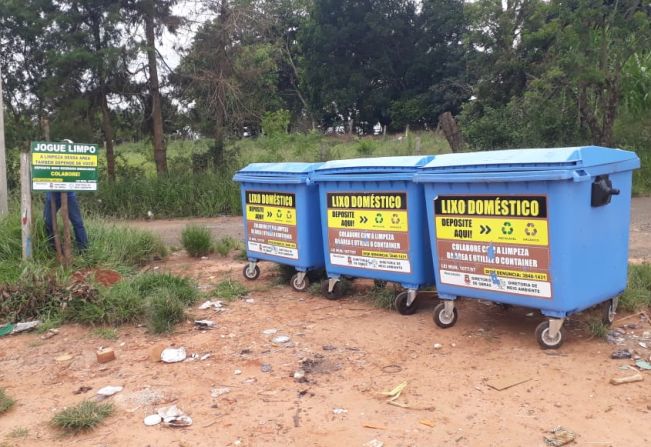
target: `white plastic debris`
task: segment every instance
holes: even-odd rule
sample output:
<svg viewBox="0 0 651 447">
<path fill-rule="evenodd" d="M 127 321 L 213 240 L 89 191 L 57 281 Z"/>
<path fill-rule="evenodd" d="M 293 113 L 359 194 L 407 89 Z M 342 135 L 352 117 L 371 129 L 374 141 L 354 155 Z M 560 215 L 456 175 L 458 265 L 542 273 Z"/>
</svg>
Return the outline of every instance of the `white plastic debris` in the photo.
<svg viewBox="0 0 651 447">
<path fill-rule="evenodd" d="M 281 335 L 274 337 L 272 340 L 273 343 L 278 344 L 282 344 L 286 343 L 290 341 L 290 337 L 289 337 L 285 335 Z"/>
<path fill-rule="evenodd" d="M 212 329 L 216 327 L 216 323 L 214 321 L 210 320 L 195 320 L 194 323 L 195 326 L 200 329 Z"/>
<path fill-rule="evenodd" d="M 256 301 L 252 298 L 249 298 L 244 301 L 249 304 L 254 304 L 255 302 Z"/>
<path fill-rule="evenodd" d="M 167 348 L 162 351 L 161 356 L 161 360 L 165 363 L 173 363 L 180 362 L 186 359 L 187 355 L 186 351 L 184 347 L 178 348 Z"/>
<path fill-rule="evenodd" d="M 216 388 L 212 388 L 211 391 L 211 397 L 213 398 L 217 398 L 223 395 L 230 393 L 231 389 L 228 387 L 220 387 Z"/>
<path fill-rule="evenodd" d="M 274 328 L 270 328 L 262 331 L 263 335 L 273 335 L 277 333 L 278 331 L 278 330 Z"/>
<path fill-rule="evenodd" d="M 334 414 L 337 415 L 344 414 L 348 412 L 349 411 L 343 408 L 334 408 L 333 411 Z"/>
<path fill-rule="evenodd" d="M 157 414 L 161 417 L 163 422 L 167 425 L 171 427 L 184 427 L 192 425 L 192 419 L 188 416 L 180 409 L 176 405 L 172 405 L 172 406 L 161 408 L 157 410 Z"/>
<path fill-rule="evenodd" d="M 375 439 L 372 440 L 364 444 L 364 447 L 383 447 L 384 445 L 384 443 L 382 441 Z"/>
<path fill-rule="evenodd" d="M 123 386 L 107 386 L 102 388 L 97 391 L 97 395 L 105 397 L 109 397 L 123 390 Z"/>
<path fill-rule="evenodd" d="M 153 414 L 153 415 L 146 416 L 144 419 L 144 424 L 147 426 L 154 426 L 160 424 L 163 420 L 161 416 L 157 414 Z"/>
<path fill-rule="evenodd" d="M 40 320 L 35 320 L 35 321 L 16 323 L 11 333 L 16 334 L 21 332 L 28 331 L 35 328 L 42 323 L 41 322 Z"/>
<path fill-rule="evenodd" d="M 201 304 L 198 308 L 198 309 L 203 310 L 212 308 L 214 310 L 219 311 L 223 310 L 223 302 L 221 301 L 214 301 L 208 300 Z"/>
</svg>

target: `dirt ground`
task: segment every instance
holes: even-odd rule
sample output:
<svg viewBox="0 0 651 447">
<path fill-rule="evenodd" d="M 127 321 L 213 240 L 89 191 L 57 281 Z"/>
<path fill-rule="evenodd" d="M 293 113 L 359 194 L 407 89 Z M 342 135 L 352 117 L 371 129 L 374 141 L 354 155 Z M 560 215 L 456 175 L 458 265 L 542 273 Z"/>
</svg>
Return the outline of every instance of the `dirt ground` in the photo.
<svg viewBox="0 0 651 447">
<path fill-rule="evenodd" d="M 189 320 L 168 336 L 154 337 L 141 327 L 120 327 L 117 341 L 97 339 L 90 328 L 66 324 L 56 336 L 43 341 L 38 334 L 26 334 L 0 339 L 0 386 L 18 401 L 11 411 L 0 417 L 0 446 L 362 446 L 375 439 L 387 446 L 543 446 L 545 433 L 560 425 L 575 432 L 578 446 L 641 446 L 651 441 L 648 425 L 651 406 L 648 371 L 643 382 L 615 386 L 608 383 L 611 378 L 634 373 L 620 369 L 632 360 L 610 360 L 614 346 L 590 337 L 582 316 L 569 322 L 567 343 L 558 351 L 542 351 L 537 345 L 532 332 L 541 318 L 525 309 L 505 309 L 475 301 L 460 302 L 458 325 L 445 331 L 436 327 L 430 318 L 434 300 L 421 295 L 419 312 L 411 317 L 376 308 L 363 296 L 371 284 L 357 280 L 353 296 L 335 302 L 293 291 L 274 277 L 273 265 L 264 263 L 260 280 L 245 283 L 250 292 L 246 299 L 229 304 L 225 311 L 191 309 L 190 318 L 215 320 L 216 330 L 197 331 Z M 125 386 L 123 391 L 110 399 L 116 404 L 117 412 L 93 432 L 72 437 L 61 435 L 47 423 L 56 411 L 90 397 L 107 384 Z M 194 277 L 203 290 L 209 289 L 225 278 L 242 281 L 240 260 L 212 256 L 205 260 L 192 260 L 180 252 L 152 267 Z M 142 418 L 173 402 L 194 419 L 190 428 L 145 427 Z M 159 344 L 184 346 L 190 354 L 210 354 L 210 358 L 167 365 L 151 361 L 149 352 Z M 397 402 L 410 408 L 391 405 L 379 394 L 407 381 L 407 386 Z M 95 350 L 101 346 L 115 348 L 118 360 L 102 365 L 95 362 Z M 637 325 L 623 332 L 651 331 L 649 323 L 634 317 L 623 321 Z M 24 439 L 10 438 L 10 433 L 21 426 L 30 430 Z M 520 384 L 501 391 L 491 388 L 494 381 Z M 307 372 L 304 384 L 291 376 L 303 365 Z M 279 345 L 271 342 L 276 335 L 288 335 L 290 342 Z M 211 398 L 211 391 L 226 387 L 229 393 Z M 93 387 L 86 394 L 74 395 L 80 386 Z M 651 351 L 634 345 L 645 359 Z M 275 336 L 263 334 L 266 329 L 277 329 Z"/>
<path fill-rule="evenodd" d="M 171 246 L 180 246 L 180 235 L 183 228 L 190 222 L 207 226 L 217 238 L 228 236 L 238 239 L 243 239 L 243 227 L 241 217 L 233 216 L 224 216 L 213 218 L 160 220 L 150 221 L 130 221 L 124 222 L 132 226 L 157 232 L 166 243 Z M 632 262 L 651 262 L 651 197 L 639 197 L 632 200 L 630 243 L 629 253 Z"/>
</svg>

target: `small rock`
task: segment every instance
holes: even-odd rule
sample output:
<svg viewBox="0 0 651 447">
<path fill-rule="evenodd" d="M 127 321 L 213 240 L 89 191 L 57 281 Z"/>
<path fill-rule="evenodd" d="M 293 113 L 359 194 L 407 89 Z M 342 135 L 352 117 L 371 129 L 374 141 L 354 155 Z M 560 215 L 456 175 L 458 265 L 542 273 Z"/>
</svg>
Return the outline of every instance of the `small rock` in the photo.
<svg viewBox="0 0 651 447">
<path fill-rule="evenodd" d="M 613 352 L 612 351 L 611 358 L 614 359 L 629 359 L 632 357 L 632 353 L 627 349 L 623 349 L 621 350 L 617 350 Z"/>
<path fill-rule="evenodd" d="M 211 357 L 211 354 L 209 353 L 207 353 L 205 354 L 200 357 L 200 361 L 203 361 Z"/>
<path fill-rule="evenodd" d="M 443 345 L 439 343 L 435 343 L 433 346 L 433 348 L 437 350 L 442 349 Z"/>
<path fill-rule="evenodd" d="M 234 375 L 238 375 L 242 374 L 242 371 L 238 369 L 237 369 L 235 370 L 234 371 Z"/>
<path fill-rule="evenodd" d="M 643 342 L 638 342 L 639 346 L 643 347 L 643 348 L 647 349 L 648 347 L 647 343 Z"/>
<path fill-rule="evenodd" d="M 262 364 L 261 367 L 261 371 L 264 373 L 268 373 L 272 371 L 272 366 L 269 364 Z"/>
<path fill-rule="evenodd" d="M 213 398 L 217 398 L 223 395 L 230 393 L 231 389 L 228 387 L 221 387 L 217 388 L 212 388 L 211 393 L 211 397 Z"/>
<path fill-rule="evenodd" d="M 144 424 L 147 426 L 154 426 L 159 424 L 163 421 L 161 416 L 157 414 L 153 414 L 153 415 L 146 416 L 144 419 Z"/>
<path fill-rule="evenodd" d="M 71 360 L 74 357 L 70 354 L 65 354 L 61 356 L 60 356 L 54 359 L 58 362 L 63 362 Z"/>
<path fill-rule="evenodd" d="M 305 379 L 306 372 L 302 369 L 298 369 L 300 370 L 295 371 L 293 375 L 293 378 L 298 381 L 304 381 Z"/>
<path fill-rule="evenodd" d="M 456 344 L 455 343 L 451 343 L 451 347 L 454 347 L 452 348 L 456 347 Z"/>
<path fill-rule="evenodd" d="M 336 350 L 336 347 L 332 345 L 325 345 L 321 348 L 325 351 L 332 351 Z"/>
<path fill-rule="evenodd" d="M 273 335 L 277 333 L 278 331 L 278 330 L 274 328 L 270 328 L 262 331 L 263 335 Z"/>
<path fill-rule="evenodd" d="M 41 339 L 45 340 L 51 338 L 59 333 L 59 330 L 57 329 L 51 329 L 41 336 Z"/>
<path fill-rule="evenodd" d="M 254 304 L 255 302 L 256 301 L 252 298 L 249 298 L 244 301 L 249 304 Z"/>
<path fill-rule="evenodd" d="M 285 335 L 281 335 L 273 338 L 272 341 L 275 344 L 282 344 L 286 343 L 290 341 L 290 337 L 289 337 Z"/>
<path fill-rule="evenodd" d="M 337 415 L 344 414 L 348 412 L 349 411 L 343 408 L 334 408 L 333 410 L 333 414 Z"/>
<path fill-rule="evenodd" d="M 97 395 L 105 397 L 109 397 L 123 390 L 123 386 L 107 386 L 102 388 L 97 391 Z"/>
</svg>

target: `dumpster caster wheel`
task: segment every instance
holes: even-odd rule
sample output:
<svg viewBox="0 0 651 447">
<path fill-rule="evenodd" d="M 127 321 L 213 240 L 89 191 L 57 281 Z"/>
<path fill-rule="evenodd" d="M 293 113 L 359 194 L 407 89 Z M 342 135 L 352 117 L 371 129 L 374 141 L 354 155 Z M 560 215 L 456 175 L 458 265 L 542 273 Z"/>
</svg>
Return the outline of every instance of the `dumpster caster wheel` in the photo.
<svg viewBox="0 0 651 447">
<path fill-rule="evenodd" d="M 601 304 L 602 318 L 602 322 L 607 326 L 611 326 L 615 320 L 616 312 L 616 305 L 615 300 L 609 300 Z"/>
<path fill-rule="evenodd" d="M 544 321 L 538 325 L 535 331 L 535 335 L 538 342 L 541 348 L 546 349 L 557 349 L 563 344 L 564 340 L 564 330 L 560 329 L 557 334 L 555 338 L 550 337 L 550 325 L 549 321 Z"/>
<path fill-rule="evenodd" d="M 338 281 L 334 284 L 332 292 L 328 292 L 328 285 L 329 281 L 326 280 L 321 282 L 321 289 L 322 293 L 327 299 L 332 300 L 337 300 L 343 297 L 343 289 L 340 281 Z"/>
<path fill-rule="evenodd" d="M 434 313 L 433 318 L 436 325 L 442 328 L 448 328 L 454 326 L 457 320 L 458 314 L 457 309 L 453 307 L 452 312 L 446 312 L 445 303 L 441 301 L 434 309 Z"/>
<path fill-rule="evenodd" d="M 382 289 L 386 287 L 388 282 L 383 280 L 374 280 L 374 286 L 377 288 Z"/>
<path fill-rule="evenodd" d="M 408 291 L 403 291 L 398 294 L 395 299 L 394 303 L 395 307 L 401 315 L 410 315 L 414 314 L 417 310 L 418 304 L 417 306 L 417 301 L 414 300 L 409 306 L 408 303 Z"/>
<path fill-rule="evenodd" d="M 260 275 L 260 269 L 256 264 L 252 270 L 250 265 L 246 265 L 243 270 L 243 276 L 248 280 L 256 280 Z"/>
<path fill-rule="evenodd" d="M 303 275 L 302 281 L 300 280 L 298 272 L 292 276 L 292 277 L 290 281 L 291 286 L 294 290 L 299 292 L 303 292 L 307 290 L 310 284 L 310 282 L 306 274 Z"/>
</svg>

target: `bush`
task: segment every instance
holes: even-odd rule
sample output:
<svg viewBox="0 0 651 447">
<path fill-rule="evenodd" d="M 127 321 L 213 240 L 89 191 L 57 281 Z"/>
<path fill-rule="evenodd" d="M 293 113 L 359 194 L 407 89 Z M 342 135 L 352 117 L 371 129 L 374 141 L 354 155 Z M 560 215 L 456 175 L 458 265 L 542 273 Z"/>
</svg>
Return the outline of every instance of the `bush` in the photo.
<svg viewBox="0 0 651 447">
<path fill-rule="evenodd" d="M 628 274 L 628 286 L 620 299 L 619 305 L 624 310 L 633 312 L 651 307 L 651 264 L 645 263 L 643 264 L 630 264 Z"/>
<path fill-rule="evenodd" d="M 197 300 L 198 292 L 196 288 L 190 279 L 166 273 L 147 272 L 134 277 L 131 282 L 141 296 L 146 296 L 150 295 L 157 290 L 165 289 L 170 291 L 185 305 L 191 305 Z"/>
<path fill-rule="evenodd" d="M 225 300 L 230 301 L 240 298 L 246 295 L 249 291 L 243 285 L 238 282 L 229 279 L 221 282 L 217 285 L 212 294 L 217 297 Z"/>
<path fill-rule="evenodd" d="M 242 242 L 235 239 L 229 236 L 222 238 L 214 244 L 215 251 L 221 255 L 221 256 L 225 257 L 233 250 L 237 249 L 241 249 L 243 246 Z"/>
<path fill-rule="evenodd" d="M 0 414 L 2 414 L 6 412 L 14 405 L 15 401 L 8 396 L 3 388 L 0 388 Z"/>
<path fill-rule="evenodd" d="M 169 332 L 173 329 L 175 325 L 183 321 L 185 317 L 184 309 L 184 305 L 176 295 L 168 289 L 163 289 L 156 292 L 147 298 L 146 316 L 149 329 L 154 333 L 158 334 Z"/>
<path fill-rule="evenodd" d="M 108 403 L 100 403 L 92 401 L 84 401 L 73 407 L 67 408 L 57 413 L 52 420 L 52 424 L 66 432 L 71 434 L 75 434 L 92 430 L 106 418 L 113 414 L 114 408 L 112 404 Z"/>
<path fill-rule="evenodd" d="M 186 226 L 182 232 L 182 245 L 191 257 L 199 257 L 206 256 L 212 252 L 213 246 L 213 239 L 208 227 L 192 224 L 187 226 Z"/>
</svg>

